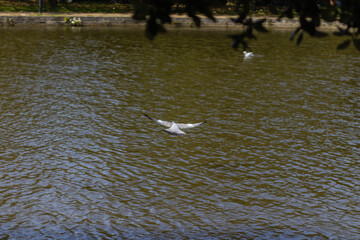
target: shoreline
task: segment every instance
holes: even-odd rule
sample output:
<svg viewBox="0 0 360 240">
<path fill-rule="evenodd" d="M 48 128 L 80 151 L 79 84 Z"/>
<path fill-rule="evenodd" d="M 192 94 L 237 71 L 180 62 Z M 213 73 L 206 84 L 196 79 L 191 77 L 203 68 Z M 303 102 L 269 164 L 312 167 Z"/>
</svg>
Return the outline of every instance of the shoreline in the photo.
<svg viewBox="0 0 360 240">
<path fill-rule="evenodd" d="M 21 12 L 0 12 L 0 26 L 33 25 L 68 25 L 64 22 L 65 17 L 74 17 L 81 18 L 82 22 L 82 26 L 144 26 L 146 22 L 134 20 L 131 13 L 124 14 L 104 13 L 49 13 Z M 299 26 L 299 22 L 298 19 L 288 19 L 284 18 L 278 21 L 276 17 L 270 16 L 259 16 L 252 19 L 260 19 L 265 18 L 267 19 L 264 26 L 268 28 L 283 29 L 295 28 Z M 213 22 L 205 17 L 200 15 L 201 21 L 201 27 L 214 27 L 237 28 L 242 28 L 242 26 L 231 21 L 231 18 L 235 18 L 237 16 L 227 16 L 221 15 L 215 17 L 217 21 Z M 171 15 L 172 19 L 172 24 L 166 24 L 166 26 L 183 27 L 195 27 L 192 19 L 185 15 L 175 15 Z M 319 29 L 322 30 L 329 30 L 336 29 L 340 24 L 337 22 L 328 23 L 323 20 Z"/>
</svg>

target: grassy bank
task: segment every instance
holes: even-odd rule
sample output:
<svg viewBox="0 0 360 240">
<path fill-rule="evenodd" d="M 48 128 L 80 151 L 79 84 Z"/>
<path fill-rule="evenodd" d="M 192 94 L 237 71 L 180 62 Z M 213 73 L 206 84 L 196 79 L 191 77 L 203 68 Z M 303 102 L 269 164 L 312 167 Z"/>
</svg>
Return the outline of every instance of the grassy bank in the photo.
<svg viewBox="0 0 360 240">
<path fill-rule="evenodd" d="M 46 0 L 43 0 L 42 12 L 47 12 L 70 13 L 72 12 L 77 13 L 131 13 L 135 10 L 132 4 L 109 3 L 93 2 L 86 2 L 64 3 L 59 2 L 58 7 L 50 7 Z M 0 12 L 39 12 L 39 0 L 0 0 Z M 237 15 L 234 9 L 234 5 L 229 5 L 219 8 L 213 9 L 213 15 Z M 258 16 L 265 15 L 271 15 L 271 13 L 261 8 L 255 10 L 251 13 Z M 173 11 L 175 13 L 184 11 L 183 10 L 174 6 Z M 276 9 L 272 9 L 273 14 L 277 12 Z"/>
<path fill-rule="evenodd" d="M 133 5 L 129 4 L 109 3 L 99 3 L 93 2 L 89 3 L 85 2 L 79 3 L 61 3 L 56 7 L 50 7 L 50 5 L 46 3 L 43 4 L 42 11 L 45 12 L 56 12 L 63 13 L 72 12 L 95 13 L 129 13 L 133 11 Z M 24 0 L 25 1 L 4 0 L 0 0 L 0 12 L 39 12 L 39 5 L 38 1 Z"/>
</svg>

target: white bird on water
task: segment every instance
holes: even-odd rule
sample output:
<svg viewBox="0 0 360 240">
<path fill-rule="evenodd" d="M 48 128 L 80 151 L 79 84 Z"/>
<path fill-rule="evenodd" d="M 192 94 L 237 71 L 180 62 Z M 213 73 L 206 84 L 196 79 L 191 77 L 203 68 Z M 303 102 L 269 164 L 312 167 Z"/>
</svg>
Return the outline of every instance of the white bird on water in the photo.
<svg viewBox="0 0 360 240">
<path fill-rule="evenodd" d="M 243 51 L 244 55 L 244 59 L 245 58 L 253 57 L 254 56 L 253 52 L 251 52 Z"/>
<path fill-rule="evenodd" d="M 155 119 L 151 117 L 146 114 L 144 114 L 146 117 L 154 121 L 163 126 L 168 127 L 167 129 L 163 129 L 163 131 L 173 135 L 185 135 L 186 133 L 180 129 L 186 129 L 196 127 L 206 122 L 207 121 L 199 122 L 200 123 L 187 124 L 171 122 Z"/>
</svg>

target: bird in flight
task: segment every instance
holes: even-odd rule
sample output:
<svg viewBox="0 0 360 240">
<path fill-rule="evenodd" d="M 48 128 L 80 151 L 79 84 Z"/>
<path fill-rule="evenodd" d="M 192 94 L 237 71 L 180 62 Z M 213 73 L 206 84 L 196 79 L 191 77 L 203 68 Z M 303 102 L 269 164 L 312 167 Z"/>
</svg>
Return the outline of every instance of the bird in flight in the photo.
<svg viewBox="0 0 360 240">
<path fill-rule="evenodd" d="M 186 129 L 196 127 L 206 122 L 206 121 L 201 122 L 197 123 L 189 124 L 178 123 L 160 120 L 156 119 L 151 117 L 146 114 L 144 114 L 146 117 L 154 121 L 163 126 L 168 127 L 167 129 L 163 129 L 163 131 L 173 135 L 182 135 L 187 134 L 181 129 Z"/>
</svg>

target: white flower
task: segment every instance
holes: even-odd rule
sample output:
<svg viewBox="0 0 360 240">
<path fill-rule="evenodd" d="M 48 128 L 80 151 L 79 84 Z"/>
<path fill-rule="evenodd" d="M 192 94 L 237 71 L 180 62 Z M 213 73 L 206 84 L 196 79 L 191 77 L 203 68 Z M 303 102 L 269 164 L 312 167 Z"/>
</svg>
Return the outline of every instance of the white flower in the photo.
<svg viewBox="0 0 360 240">
<path fill-rule="evenodd" d="M 82 24 L 82 20 L 80 18 L 74 17 L 70 19 L 70 22 L 72 26 L 78 26 Z"/>
</svg>

